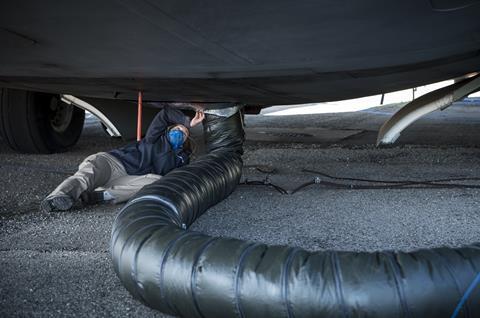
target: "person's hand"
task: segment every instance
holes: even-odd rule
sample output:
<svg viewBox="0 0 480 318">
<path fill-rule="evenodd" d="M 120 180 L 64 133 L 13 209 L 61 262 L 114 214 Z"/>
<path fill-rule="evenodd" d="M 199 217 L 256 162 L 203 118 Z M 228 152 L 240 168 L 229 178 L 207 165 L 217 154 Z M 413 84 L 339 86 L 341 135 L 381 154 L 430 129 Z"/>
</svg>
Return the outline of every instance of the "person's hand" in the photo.
<svg viewBox="0 0 480 318">
<path fill-rule="evenodd" d="M 204 111 L 197 111 L 195 115 L 192 119 L 190 123 L 190 127 L 193 127 L 200 123 L 204 120 L 205 116 L 206 115 L 202 112 Z"/>
</svg>

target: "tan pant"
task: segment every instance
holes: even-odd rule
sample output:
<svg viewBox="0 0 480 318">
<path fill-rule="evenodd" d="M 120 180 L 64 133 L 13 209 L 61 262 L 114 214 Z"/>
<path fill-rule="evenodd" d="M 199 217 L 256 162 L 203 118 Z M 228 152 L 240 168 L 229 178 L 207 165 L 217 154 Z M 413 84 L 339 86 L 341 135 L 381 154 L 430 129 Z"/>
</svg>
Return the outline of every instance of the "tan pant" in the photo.
<svg viewBox="0 0 480 318">
<path fill-rule="evenodd" d="M 79 199 L 81 194 L 86 191 L 103 190 L 112 197 L 114 203 L 119 203 L 127 201 L 144 186 L 152 183 L 160 179 L 161 175 L 149 174 L 139 176 L 135 175 L 128 175 L 120 161 L 113 156 L 104 152 L 100 152 L 86 158 L 79 166 L 78 170 L 74 175 L 69 177 L 60 184 L 48 197 L 55 195 L 63 194 L 72 197 L 75 201 Z"/>
</svg>

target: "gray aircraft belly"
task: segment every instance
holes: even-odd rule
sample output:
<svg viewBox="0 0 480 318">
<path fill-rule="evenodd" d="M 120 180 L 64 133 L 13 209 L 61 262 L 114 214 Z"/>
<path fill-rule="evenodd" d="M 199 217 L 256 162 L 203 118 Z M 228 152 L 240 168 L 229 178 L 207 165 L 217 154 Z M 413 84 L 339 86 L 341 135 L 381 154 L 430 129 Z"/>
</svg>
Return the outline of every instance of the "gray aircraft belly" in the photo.
<svg viewBox="0 0 480 318">
<path fill-rule="evenodd" d="M 480 1 L 451 0 L 355 1 L 232 1 L 167 1 L 139 0 L 98 1 L 88 0 L 79 2 L 18 0 L 0 3 L 0 86 L 105 98 L 135 99 L 137 90 L 144 91 L 144 99 L 159 101 L 240 102 L 259 105 L 313 102 L 350 98 L 402 89 L 460 76 L 480 69 Z"/>
</svg>

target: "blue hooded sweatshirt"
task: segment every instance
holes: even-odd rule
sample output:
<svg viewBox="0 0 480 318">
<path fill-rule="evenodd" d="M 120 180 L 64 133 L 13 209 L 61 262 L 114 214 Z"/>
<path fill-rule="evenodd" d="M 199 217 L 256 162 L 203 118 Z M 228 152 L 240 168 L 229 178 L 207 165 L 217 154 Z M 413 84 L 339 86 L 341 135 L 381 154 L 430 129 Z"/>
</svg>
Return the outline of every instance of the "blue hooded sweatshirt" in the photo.
<svg viewBox="0 0 480 318">
<path fill-rule="evenodd" d="M 163 109 L 155 116 L 150 125 L 144 138 L 139 142 L 133 143 L 118 149 L 111 150 L 109 153 L 118 159 L 123 165 L 129 175 L 143 175 L 151 173 L 163 176 L 173 169 L 184 165 L 188 163 L 190 153 L 181 148 L 177 150 L 173 150 L 167 138 L 166 130 L 170 125 L 181 124 L 190 129 L 190 121 L 188 117 L 178 110 L 167 106 Z"/>
</svg>

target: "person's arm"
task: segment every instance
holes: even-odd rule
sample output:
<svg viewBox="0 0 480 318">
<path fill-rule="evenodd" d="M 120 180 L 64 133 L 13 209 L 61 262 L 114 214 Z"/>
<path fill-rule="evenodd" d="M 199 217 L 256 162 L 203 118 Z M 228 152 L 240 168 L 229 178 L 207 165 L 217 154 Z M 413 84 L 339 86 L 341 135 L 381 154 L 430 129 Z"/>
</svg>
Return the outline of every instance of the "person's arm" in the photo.
<svg viewBox="0 0 480 318">
<path fill-rule="evenodd" d="M 165 131 L 170 125 L 181 124 L 190 129 L 190 119 L 179 110 L 167 106 L 157 113 L 150 125 L 145 136 L 146 142 L 151 143 L 155 142 Z"/>
</svg>

